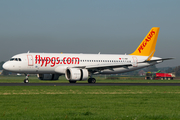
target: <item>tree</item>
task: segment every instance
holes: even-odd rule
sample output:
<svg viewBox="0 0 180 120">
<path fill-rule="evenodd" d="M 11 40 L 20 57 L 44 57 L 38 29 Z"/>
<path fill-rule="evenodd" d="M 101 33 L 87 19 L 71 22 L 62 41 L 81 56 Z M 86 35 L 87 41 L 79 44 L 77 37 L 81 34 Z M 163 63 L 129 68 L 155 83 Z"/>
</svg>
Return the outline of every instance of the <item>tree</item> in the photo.
<svg viewBox="0 0 180 120">
<path fill-rule="evenodd" d="M 171 73 L 174 72 L 173 68 L 169 67 L 166 71 L 167 73 Z"/>
<path fill-rule="evenodd" d="M 9 71 L 3 70 L 2 73 L 2 75 L 9 75 Z"/>
<path fill-rule="evenodd" d="M 176 76 L 180 76 L 180 66 L 177 66 L 174 70 Z"/>
<path fill-rule="evenodd" d="M 5 62 L 3 61 L 1 62 L 0 63 L 0 70 L 3 70 L 2 73 L 2 75 L 9 75 L 9 71 L 4 70 L 3 68 L 4 67 L 2 67 Z"/>
<path fill-rule="evenodd" d="M 4 69 L 2 67 L 2 65 L 6 62 L 3 61 L 1 62 L 0 63 L 0 70 Z"/>
<path fill-rule="evenodd" d="M 151 66 L 150 66 L 146 68 L 148 70 L 146 71 L 154 72 L 158 71 L 158 70 L 155 65 Z"/>
</svg>

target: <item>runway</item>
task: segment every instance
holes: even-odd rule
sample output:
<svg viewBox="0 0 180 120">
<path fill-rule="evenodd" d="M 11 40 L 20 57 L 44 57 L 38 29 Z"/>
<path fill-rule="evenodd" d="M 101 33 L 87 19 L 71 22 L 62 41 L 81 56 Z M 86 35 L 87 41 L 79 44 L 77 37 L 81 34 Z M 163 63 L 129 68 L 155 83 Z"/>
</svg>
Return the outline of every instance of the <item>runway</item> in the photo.
<svg viewBox="0 0 180 120">
<path fill-rule="evenodd" d="M 85 83 L 0 83 L 0 86 L 180 86 L 180 83 L 97 83 L 93 84 Z"/>
</svg>

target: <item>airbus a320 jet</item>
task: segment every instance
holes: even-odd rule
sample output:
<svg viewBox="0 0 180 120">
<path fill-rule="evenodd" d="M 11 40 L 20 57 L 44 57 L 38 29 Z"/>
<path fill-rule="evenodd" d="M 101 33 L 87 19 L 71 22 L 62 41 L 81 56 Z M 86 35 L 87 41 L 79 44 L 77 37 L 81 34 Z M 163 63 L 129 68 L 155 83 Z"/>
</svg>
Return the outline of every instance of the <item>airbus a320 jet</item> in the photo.
<svg viewBox="0 0 180 120">
<path fill-rule="evenodd" d="M 163 59 L 159 57 L 153 57 L 154 54 L 159 31 L 160 27 L 153 27 L 145 37 L 143 40 L 134 52 L 128 55 L 124 54 L 88 54 L 54 53 L 29 53 L 31 52 L 26 53 L 18 54 L 14 56 L 8 61 L 3 64 L 3 68 L 6 70 L 13 72 L 22 73 L 26 75 L 26 79 L 24 79 L 24 83 L 28 83 L 29 82 L 28 78 L 28 74 L 37 74 L 38 78 L 41 80 L 58 80 L 60 75 L 65 75 L 66 79 L 71 83 L 76 83 L 76 81 L 88 80 L 88 83 L 95 83 L 96 79 L 92 77 L 93 75 L 100 74 L 117 74 L 131 71 L 139 69 L 157 64 L 162 62 L 165 60 L 173 59 L 171 58 L 167 58 Z"/>
</svg>

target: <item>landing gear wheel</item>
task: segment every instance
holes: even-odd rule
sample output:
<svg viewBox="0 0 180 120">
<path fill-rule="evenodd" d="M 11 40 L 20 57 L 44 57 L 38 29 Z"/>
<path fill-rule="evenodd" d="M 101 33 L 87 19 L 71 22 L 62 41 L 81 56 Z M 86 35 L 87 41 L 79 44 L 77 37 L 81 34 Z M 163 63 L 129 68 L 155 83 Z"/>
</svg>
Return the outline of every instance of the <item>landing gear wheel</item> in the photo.
<svg viewBox="0 0 180 120">
<path fill-rule="evenodd" d="M 76 81 L 73 81 L 69 80 L 69 83 L 76 83 Z"/>
<path fill-rule="evenodd" d="M 88 83 L 92 83 L 92 79 L 91 81 L 92 78 L 89 78 L 88 81 Z"/>
<path fill-rule="evenodd" d="M 28 79 L 24 79 L 24 83 L 29 83 L 29 80 Z"/>
<path fill-rule="evenodd" d="M 96 79 L 94 77 L 92 80 L 92 83 L 96 83 Z"/>
<path fill-rule="evenodd" d="M 89 78 L 88 81 L 88 83 L 96 83 L 96 79 L 94 78 Z"/>
<path fill-rule="evenodd" d="M 29 74 L 25 74 L 26 78 L 24 79 L 24 83 L 29 83 L 28 76 L 29 78 Z"/>
</svg>

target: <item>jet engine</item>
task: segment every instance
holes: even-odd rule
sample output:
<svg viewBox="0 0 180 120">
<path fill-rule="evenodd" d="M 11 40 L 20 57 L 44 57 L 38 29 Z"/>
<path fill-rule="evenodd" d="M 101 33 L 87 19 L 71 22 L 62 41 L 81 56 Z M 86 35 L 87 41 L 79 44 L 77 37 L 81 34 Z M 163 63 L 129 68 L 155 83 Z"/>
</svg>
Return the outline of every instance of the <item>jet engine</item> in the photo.
<svg viewBox="0 0 180 120">
<path fill-rule="evenodd" d="M 41 80 L 58 80 L 58 79 L 60 75 L 58 74 L 37 74 L 37 77 Z"/>
<path fill-rule="evenodd" d="M 67 80 L 75 81 L 82 80 L 87 80 L 88 76 L 88 70 L 87 69 L 73 68 L 67 68 L 65 72 L 65 76 Z"/>
</svg>

